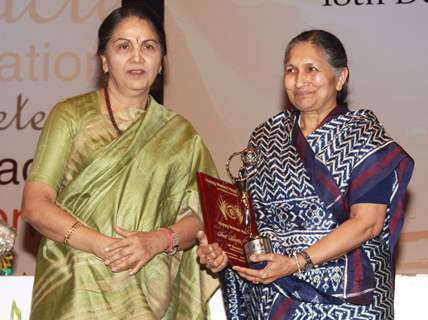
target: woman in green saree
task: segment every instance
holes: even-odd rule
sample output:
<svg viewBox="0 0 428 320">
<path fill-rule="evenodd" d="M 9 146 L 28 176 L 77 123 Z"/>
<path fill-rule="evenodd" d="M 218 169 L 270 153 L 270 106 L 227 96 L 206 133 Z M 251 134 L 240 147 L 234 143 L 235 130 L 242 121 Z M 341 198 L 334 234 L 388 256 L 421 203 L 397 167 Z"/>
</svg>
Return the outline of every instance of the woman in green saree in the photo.
<svg viewBox="0 0 428 320">
<path fill-rule="evenodd" d="M 115 10 L 103 21 L 98 33 L 98 53 L 106 79 L 105 88 L 65 100 L 56 105 L 50 113 L 40 137 L 34 162 L 24 189 L 22 214 L 24 219 L 44 235 L 38 253 L 32 304 L 31 319 L 202 319 L 206 317 L 206 303 L 217 285 L 216 281 L 198 267 L 195 246 L 196 233 L 202 229 L 195 173 L 201 171 L 211 175 L 216 174 L 213 162 L 201 138 L 185 119 L 157 103 L 148 93 L 160 73 L 166 53 L 166 44 L 164 31 L 150 11 L 140 6 L 127 6 Z"/>
</svg>

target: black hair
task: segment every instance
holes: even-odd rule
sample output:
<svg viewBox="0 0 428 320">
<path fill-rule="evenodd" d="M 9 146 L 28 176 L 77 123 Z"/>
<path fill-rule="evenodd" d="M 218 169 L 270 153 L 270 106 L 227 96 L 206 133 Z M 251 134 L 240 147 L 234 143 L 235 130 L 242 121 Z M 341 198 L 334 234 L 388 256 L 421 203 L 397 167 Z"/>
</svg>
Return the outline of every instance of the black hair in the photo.
<svg viewBox="0 0 428 320">
<path fill-rule="evenodd" d="M 295 37 L 289 42 L 285 51 L 284 59 L 284 63 L 286 63 L 289 57 L 290 52 L 298 43 L 307 42 L 311 43 L 320 49 L 325 53 L 328 63 L 332 66 L 337 76 L 344 67 L 349 70 L 347 56 L 345 49 L 341 41 L 333 34 L 324 30 L 315 29 L 313 30 L 309 30 L 301 33 Z M 343 106 L 347 106 L 348 86 L 349 74 L 341 90 L 337 92 L 336 99 L 337 104 Z"/>
<path fill-rule="evenodd" d="M 153 27 L 158 37 L 162 54 L 162 74 L 158 75 L 152 87 L 156 90 L 162 81 L 163 73 L 165 73 L 165 57 L 167 53 L 166 36 L 165 32 L 160 19 L 156 13 L 146 6 L 142 4 L 129 4 L 113 10 L 102 22 L 98 30 L 98 39 L 97 54 L 99 57 L 105 53 L 106 47 L 117 25 L 125 19 L 131 17 L 136 17 L 149 22 Z M 99 67 L 99 73 L 97 81 L 97 86 L 102 87 L 106 85 L 107 77 L 102 71 L 102 67 Z"/>
</svg>

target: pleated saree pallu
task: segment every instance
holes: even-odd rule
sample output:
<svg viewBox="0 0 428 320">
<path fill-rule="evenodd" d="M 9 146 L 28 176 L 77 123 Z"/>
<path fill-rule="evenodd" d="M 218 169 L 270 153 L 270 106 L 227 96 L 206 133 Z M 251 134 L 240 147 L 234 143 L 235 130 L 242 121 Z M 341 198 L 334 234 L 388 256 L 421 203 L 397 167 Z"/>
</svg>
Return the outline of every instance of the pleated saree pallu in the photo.
<svg viewBox="0 0 428 320">
<path fill-rule="evenodd" d="M 208 174 L 216 174 L 211 158 L 203 143 L 190 124 L 181 117 L 159 105 L 152 99 L 144 117 L 139 118 L 120 136 L 96 150 L 91 161 L 58 193 L 57 204 L 84 224 L 108 236 L 118 237 L 111 228 L 114 224 L 132 231 L 150 231 L 173 224 L 199 206 L 195 178 L 196 171 L 202 171 Z M 199 269 L 196 257 L 196 247 L 171 257 L 165 254 L 158 254 L 134 276 L 129 276 L 128 272 L 114 273 L 95 256 L 44 238 L 39 249 L 33 295 L 31 320 L 62 319 L 203 319 L 206 312 L 205 306 L 216 285 L 213 279 Z M 72 105 L 86 103 L 79 100 L 88 99 L 87 95 L 65 101 Z M 92 93 L 89 99 L 97 101 Z"/>
</svg>

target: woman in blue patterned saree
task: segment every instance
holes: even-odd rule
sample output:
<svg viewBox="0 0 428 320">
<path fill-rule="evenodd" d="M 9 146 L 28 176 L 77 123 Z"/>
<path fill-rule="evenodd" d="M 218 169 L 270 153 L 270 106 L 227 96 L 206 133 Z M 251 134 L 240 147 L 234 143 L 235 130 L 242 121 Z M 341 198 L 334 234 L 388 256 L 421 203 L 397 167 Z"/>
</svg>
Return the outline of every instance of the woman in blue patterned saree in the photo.
<svg viewBox="0 0 428 320">
<path fill-rule="evenodd" d="M 206 272 L 200 270 L 195 247 L 197 231 L 203 228 L 199 215 L 199 201 L 196 184 L 196 171 L 217 174 L 212 159 L 201 138 L 186 119 L 156 102 L 149 94 L 161 71 L 166 52 L 166 43 L 164 30 L 152 12 L 143 6 L 131 5 L 115 9 L 101 24 L 98 34 L 98 53 L 106 81 L 101 89 L 59 102 L 50 113 L 39 140 L 36 156 L 23 195 L 23 218 L 44 235 L 38 253 L 32 302 L 31 320 L 98 319 L 206 319 L 206 302 L 216 287 L 216 281 Z"/>
<path fill-rule="evenodd" d="M 272 240 L 273 253 L 253 256 L 254 268 L 228 267 L 228 258 L 217 244 L 207 244 L 203 231 L 198 234 L 200 245 L 198 252 L 201 263 L 220 275 L 228 319 L 393 319 L 395 246 L 403 223 L 404 196 L 413 170 L 413 160 L 387 133 L 372 111 L 363 109 L 352 111 L 348 110 L 346 100 L 349 71 L 345 49 L 339 39 L 324 30 L 309 30 L 295 37 L 286 48 L 284 84 L 288 98 L 294 108 L 280 113 L 259 126 L 253 133 L 249 144 L 257 150 L 259 161 L 246 169 L 259 232 Z"/>
</svg>

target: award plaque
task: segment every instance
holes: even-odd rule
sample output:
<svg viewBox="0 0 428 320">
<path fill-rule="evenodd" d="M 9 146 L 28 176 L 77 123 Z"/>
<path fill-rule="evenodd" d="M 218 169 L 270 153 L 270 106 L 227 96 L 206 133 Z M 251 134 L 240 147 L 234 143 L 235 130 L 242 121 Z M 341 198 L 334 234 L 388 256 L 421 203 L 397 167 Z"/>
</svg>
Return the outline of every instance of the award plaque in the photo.
<svg viewBox="0 0 428 320">
<path fill-rule="evenodd" d="M 250 263 L 249 257 L 254 254 L 268 253 L 272 251 L 270 239 L 258 236 L 251 201 L 246 188 L 247 177 L 245 169 L 245 166 L 252 164 L 258 159 L 254 149 L 248 148 L 240 152 L 236 152 L 230 156 L 226 164 L 226 169 L 234 183 L 233 184 L 207 175 L 198 171 L 197 178 L 202 210 L 207 238 L 209 243 L 217 242 L 227 255 L 231 265 L 246 266 Z M 244 166 L 240 168 L 237 178 L 232 175 L 229 168 L 230 162 L 236 155 L 240 155 Z"/>
<path fill-rule="evenodd" d="M 246 229 L 245 222 L 245 208 L 242 202 L 238 188 L 233 184 L 227 182 L 198 172 L 197 177 L 202 210 L 207 238 L 209 243 L 217 242 L 227 255 L 231 265 L 247 266 L 244 248 L 245 244 L 250 240 L 250 232 Z M 252 230 L 255 234 L 255 225 L 251 225 Z"/>
</svg>

